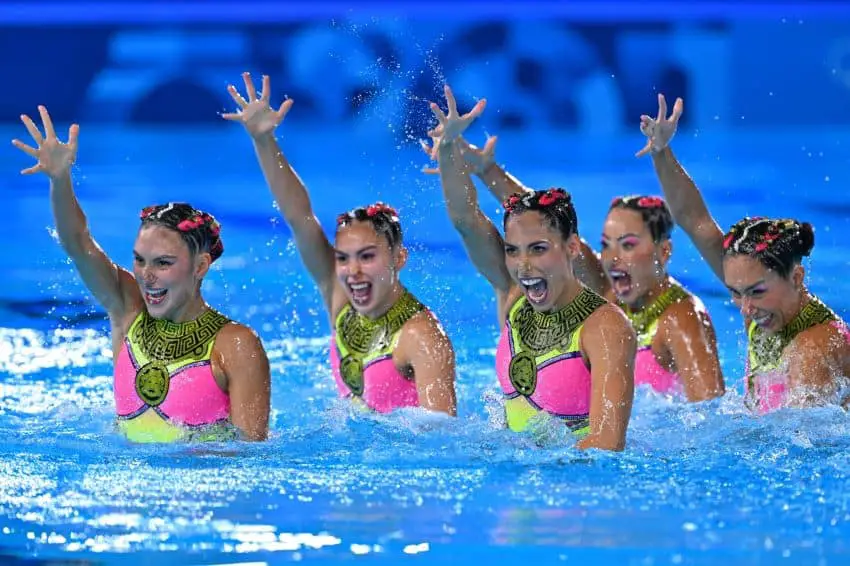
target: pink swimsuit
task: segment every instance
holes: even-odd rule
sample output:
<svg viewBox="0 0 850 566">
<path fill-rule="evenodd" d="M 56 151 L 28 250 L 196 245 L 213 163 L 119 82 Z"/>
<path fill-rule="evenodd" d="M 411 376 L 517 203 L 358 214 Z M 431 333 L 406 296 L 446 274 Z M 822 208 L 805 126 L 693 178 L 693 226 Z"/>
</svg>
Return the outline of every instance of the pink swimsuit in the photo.
<svg viewBox="0 0 850 566">
<path fill-rule="evenodd" d="M 656 391 L 663 393 L 672 393 L 681 392 L 682 388 L 679 376 L 675 373 L 669 371 L 660 365 L 652 349 L 652 343 L 657 333 L 659 320 L 668 307 L 692 296 L 678 284 L 674 284 L 641 311 L 633 312 L 626 306 L 621 306 L 631 322 L 637 334 L 638 345 L 635 363 L 635 387 L 647 383 Z"/>
<path fill-rule="evenodd" d="M 336 318 L 332 335 L 330 353 L 332 371 L 340 396 L 360 400 L 368 407 L 380 413 L 388 413 L 397 408 L 420 406 L 416 382 L 401 374 L 394 364 L 393 357 L 404 324 L 418 313 L 427 309 L 406 291 L 386 314 L 375 320 L 371 320 L 355 311 L 349 303 L 344 306 Z"/>
<path fill-rule="evenodd" d="M 839 317 L 817 298 L 813 297 L 793 320 L 780 331 L 772 336 L 764 333 L 755 322 L 750 322 L 748 329 L 748 353 L 745 384 L 747 403 L 757 414 L 764 414 L 780 409 L 787 404 L 788 385 L 787 369 L 783 366 L 782 355 L 786 347 L 791 344 L 796 336 L 807 329 L 820 324 L 829 323 L 841 333 L 850 345 L 850 331 Z"/>
<path fill-rule="evenodd" d="M 591 391 L 591 373 L 582 357 L 581 348 L 581 331 L 586 318 L 607 301 L 585 288 L 571 303 L 559 311 L 551 314 L 535 312 L 525 296 L 520 297 L 510 310 L 497 347 L 496 360 L 496 373 L 505 398 L 505 408 L 508 426 L 515 431 L 525 431 L 534 420 L 545 414 L 561 419 L 578 435 L 588 432 Z"/>
<path fill-rule="evenodd" d="M 132 323 L 114 366 L 114 394 L 119 427 L 128 439 L 138 442 L 167 442 L 186 438 L 203 439 L 203 431 L 214 425 L 227 423 L 230 413 L 230 397 L 218 386 L 212 371 L 210 358 L 217 333 L 230 320 L 213 310 L 208 310 L 197 319 L 179 324 L 152 318 L 144 309 Z"/>
</svg>

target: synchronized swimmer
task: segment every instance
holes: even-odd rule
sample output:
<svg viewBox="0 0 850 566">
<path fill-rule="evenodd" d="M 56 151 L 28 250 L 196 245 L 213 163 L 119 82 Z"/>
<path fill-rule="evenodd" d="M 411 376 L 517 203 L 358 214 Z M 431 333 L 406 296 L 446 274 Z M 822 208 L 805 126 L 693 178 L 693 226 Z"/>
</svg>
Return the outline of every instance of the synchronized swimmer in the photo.
<svg viewBox="0 0 850 566">
<path fill-rule="evenodd" d="M 460 115 L 451 90 L 445 86 L 447 113 L 433 102 L 430 107 L 438 123 L 425 150 L 438 166 L 428 171 L 439 175 L 448 214 L 473 264 L 494 289 L 499 329 L 494 384 L 503 392 L 506 427 L 519 433 L 533 433 L 540 425 L 564 427 L 575 436 L 577 448 L 624 449 L 636 384 L 697 402 L 722 396 L 726 389 L 718 358 L 716 332 L 704 304 L 668 273 L 673 228 L 680 225 L 740 308 L 747 333 L 746 405 L 757 413 L 829 403 L 846 405 L 842 377 L 850 375 L 850 331 L 839 317 L 807 289 L 802 261 L 814 248 L 813 226 L 795 219 L 743 218 L 724 234 L 711 216 L 697 187 L 669 149 L 684 107 L 679 98 L 670 117 L 661 94 L 657 118 L 642 115 L 639 128 L 648 141 L 638 156 L 650 155 L 664 195 L 613 196 L 603 227 L 598 254 L 578 233 L 578 213 L 565 189 L 530 190 L 495 162 L 495 137 L 479 149 L 464 139 L 465 130 L 486 108 L 483 99 L 467 114 Z M 28 116 L 20 116 L 36 146 L 13 140 L 14 145 L 37 161 L 22 174 L 44 173 L 50 181 L 50 199 L 59 240 L 89 291 L 108 314 L 113 347 L 115 412 L 118 429 L 131 442 L 262 440 L 268 437 L 271 384 L 268 358 L 257 333 L 207 305 L 200 290 L 205 275 L 224 251 L 220 225 L 212 215 L 185 203 L 167 202 L 142 209 L 129 270 L 110 260 L 92 237 L 72 185 L 71 168 L 76 159 L 79 126 L 71 125 L 67 142 L 59 141 L 46 108 L 39 106 L 43 133 Z M 294 104 L 289 99 L 273 110 L 268 76 L 258 94 L 249 74 L 244 72 L 245 96 L 232 86 L 227 88 L 238 108 L 222 118 L 241 123 L 253 142 L 259 164 L 307 269 L 321 294 L 331 326 L 330 365 L 339 394 L 364 410 L 383 413 L 414 406 L 452 416 L 457 414 L 455 351 L 437 316 L 400 281 L 408 256 L 398 212 L 388 204 L 376 202 L 339 214 L 332 242 L 314 215 L 307 190 L 279 146 L 274 133 Z M 502 231 L 479 208 L 475 177 L 503 203 Z"/>
</svg>

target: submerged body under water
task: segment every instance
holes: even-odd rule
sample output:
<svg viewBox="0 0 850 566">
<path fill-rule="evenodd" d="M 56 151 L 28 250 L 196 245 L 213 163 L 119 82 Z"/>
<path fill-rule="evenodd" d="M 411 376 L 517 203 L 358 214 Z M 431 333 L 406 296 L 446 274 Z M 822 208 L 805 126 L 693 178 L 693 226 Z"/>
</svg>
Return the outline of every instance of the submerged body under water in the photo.
<svg viewBox="0 0 850 566">
<path fill-rule="evenodd" d="M 671 273 L 706 302 L 717 327 L 728 395 L 699 405 L 686 405 L 642 388 L 637 393 L 624 453 L 578 452 L 571 436 L 553 428 L 544 445 L 506 430 L 494 369 L 497 328 L 491 291 L 470 265 L 457 239 L 448 231 L 435 179 L 418 177 L 415 148 L 397 164 L 411 191 L 393 195 L 386 188 L 337 198 L 338 183 L 315 159 L 298 168 L 310 187 L 320 218 L 332 220 L 337 210 L 379 198 L 399 203 L 413 253 L 402 279 L 442 320 L 458 351 L 458 419 L 407 410 L 384 416 L 364 413 L 337 398 L 328 358 L 329 327 L 317 295 L 272 207 L 248 147 L 238 166 L 222 159 L 222 177 L 187 182 L 167 157 L 127 167 L 150 176 L 125 179 L 117 164 L 83 168 L 79 195 L 95 236 L 113 258 L 128 266 L 137 209 L 151 202 L 180 198 L 210 209 L 222 221 L 226 252 L 203 287 L 208 301 L 224 313 L 257 329 L 269 351 L 273 382 L 271 437 L 267 443 L 132 445 L 117 434 L 114 422 L 110 345 L 105 322 L 51 238 L 46 183 L 13 180 L 20 195 L 8 204 L 13 214 L 2 228 L 16 258 L 35 257 L 15 262 L 0 300 L 0 505 L 0 564 L 23 559 L 146 564 L 210 564 L 293 561 L 333 562 L 354 559 L 467 564 L 477 560 L 649 564 L 841 564 L 850 553 L 850 503 L 848 486 L 850 419 L 839 407 L 781 411 L 758 418 L 744 408 L 741 379 L 744 339 L 741 319 L 682 234 L 677 233 Z M 522 177 L 527 184 L 563 184 L 575 192 L 582 234 L 593 242 L 610 198 L 600 199 L 591 188 L 607 181 L 611 193 L 658 192 L 649 163 L 591 164 L 560 179 L 544 167 Z M 829 202 L 830 195 L 816 191 L 785 214 L 804 214 L 819 230 L 810 279 L 812 290 L 845 317 L 845 284 L 834 275 L 844 266 L 839 239 L 831 235 L 848 221 Z M 682 150 L 680 158 L 704 187 L 707 201 L 723 223 L 747 213 L 779 214 L 755 193 L 753 210 L 721 198 L 734 175 L 726 169 L 710 169 Z M 775 182 L 777 174 L 756 165 L 742 169 L 756 187 Z M 509 143 L 499 142 L 504 161 L 516 161 Z M 155 191 L 160 175 L 172 184 Z M 172 133 L 160 138 L 163 146 L 174 142 Z"/>
</svg>

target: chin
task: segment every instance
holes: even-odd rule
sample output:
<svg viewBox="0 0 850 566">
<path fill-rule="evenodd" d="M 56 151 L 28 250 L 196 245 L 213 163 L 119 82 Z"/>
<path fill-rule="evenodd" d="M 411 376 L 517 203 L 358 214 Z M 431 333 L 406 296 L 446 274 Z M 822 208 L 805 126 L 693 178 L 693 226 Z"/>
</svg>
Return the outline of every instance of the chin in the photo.
<svg viewBox="0 0 850 566">
<path fill-rule="evenodd" d="M 358 313 L 363 315 L 367 315 L 376 308 L 377 302 L 374 297 L 370 297 L 368 301 L 364 303 L 359 303 L 355 301 L 354 296 L 348 295 L 348 300 L 353 310 Z"/>
<path fill-rule="evenodd" d="M 157 319 L 167 319 L 169 314 L 168 309 L 159 308 L 158 306 L 154 307 L 150 305 L 145 305 L 148 313 L 152 318 Z"/>
</svg>

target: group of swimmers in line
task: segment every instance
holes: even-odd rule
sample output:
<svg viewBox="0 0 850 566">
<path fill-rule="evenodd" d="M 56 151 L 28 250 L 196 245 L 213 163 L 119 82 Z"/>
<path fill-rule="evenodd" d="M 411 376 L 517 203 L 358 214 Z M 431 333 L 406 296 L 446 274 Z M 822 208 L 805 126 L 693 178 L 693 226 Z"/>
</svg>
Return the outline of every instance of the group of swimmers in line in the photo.
<svg viewBox="0 0 850 566">
<path fill-rule="evenodd" d="M 447 112 L 431 103 L 438 124 L 422 147 L 437 166 L 428 171 L 439 176 L 449 216 L 473 264 L 494 289 L 501 332 L 496 351 L 496 376 L 503 395 L 506 425 L 514 431 L 530 430 L 540 422 L 562 422 L 577 438 L 577 447 L 620 450 L 625 446 L 635 385 L 648 384 L 659 392 L 680 394 L 695 403 L 725 394 L 713 324 L 702 302 L 667 273 L 675 219 L 728 290 L 744 318 L 747 337 L 746 403 L 759 414 L 789 406 L 841 403 L 842 376 L 850 376 L 850 333 L 841 319 L 807 289 L 801 260 L 814 248 L 813 226 L 791 219 L 744 217 L 724 234 L 709 212 L 696 186 L 669 148 L 684 106 L 679 98 L 669 118 L 663 95 L 657 117 L 641 116 L 640 129 L 648 140 L 637 156 L 650 155 L 665 196 L 619 196 L 610 203 L 598 253 L 577 235 L 577 215 L 569 193 L 561 189 L 529 190 L 495 162 L 495 137 L 479 148 L 462 136 L 485 107 L 485 100 L 461 116 L 450 88 L 445 86 Z M 71 168 L 76 156 L 79 127 L 72 124 L 67 142 L 59 141 L 46 108 L 39 107 L 44 134 L 27 115 L 21 118 L 36 146 L 13 140 L 14 145 L 38 161 L 23 174 L 43 173 L 50 179 L 50 197 L 59 239 L 90 292 L 109 314 L 114 362 L 114 395 L 119 429 L 134 442 L 239 438 L 258 441 L 268 436 L 271 380 L 268 357 L 257 334 L 207 305 L 200 286 L 211 265 L 224 251 L 219 224 L 212 215 L 183 203 L 166 203 L 141 210 L 132 273 L 113 262 L 93 240 L 72 185 Z M 294 103 L 288 99 L 275 110 L 270 105 L 270 80 L 264 76 L 260 94 L 246 72 L 244 97 L 234 86 L 227 87 L 239 109 L 222 117 L 242 124 L 251 138 L 261 168 L 306 267 L 318 287 L 331 322 L 330 363 L 339 394 L 380 413 L 413 406 L 456 416 L 455 350 L 436 316 L 403 285 L 399 277 L 408 256 L 397 211 L 381 202 L 339 214 L 332 243 L 313 212 L 307 189 L 279 146 L 274 133 Z M 474 176 L 505 206 L 501 233 L 479 207 Z"/>
</svg>

